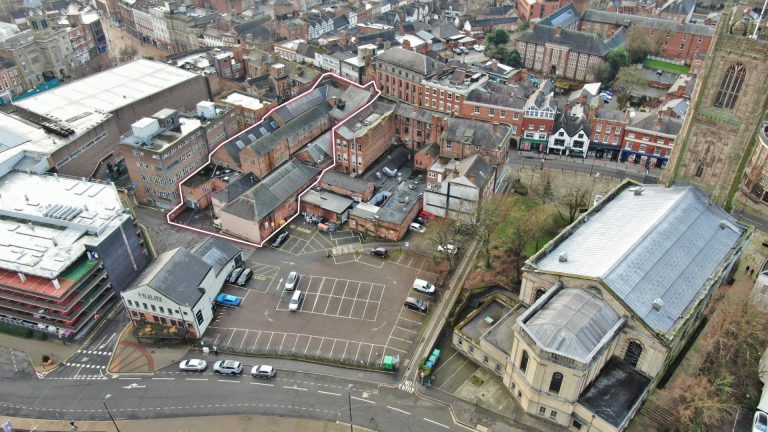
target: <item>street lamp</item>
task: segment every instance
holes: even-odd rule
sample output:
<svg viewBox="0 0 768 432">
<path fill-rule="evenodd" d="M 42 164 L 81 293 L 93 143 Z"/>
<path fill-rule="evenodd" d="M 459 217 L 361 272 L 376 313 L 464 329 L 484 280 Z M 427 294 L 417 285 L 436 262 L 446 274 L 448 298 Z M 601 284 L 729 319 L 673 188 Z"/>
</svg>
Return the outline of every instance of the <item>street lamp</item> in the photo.
<svg viewBox="0 0 768 432">
<path fill-rule="evenodd" d="M 117 432 L 120 432 L 119 428 L 107 405 L 107 401 L 113 396 L 110 394 L 106 394 L 102 402 Z"/>
<path fill-rule="evenodd" d="M 353 384 L 349 384 L 347 388 L 348 392 L 348 400 L 349 414 L 350 428 L 350 432 L 353 432 L 352 414 L 351 399 L 351 391 L 355 388 Z"/>
</svg>

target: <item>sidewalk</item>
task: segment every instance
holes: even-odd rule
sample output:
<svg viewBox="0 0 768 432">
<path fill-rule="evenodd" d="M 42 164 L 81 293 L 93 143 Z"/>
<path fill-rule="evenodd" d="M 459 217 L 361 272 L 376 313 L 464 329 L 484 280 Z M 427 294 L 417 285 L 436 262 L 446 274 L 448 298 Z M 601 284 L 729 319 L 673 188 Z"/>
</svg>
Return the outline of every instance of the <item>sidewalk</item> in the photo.
<svg viewBox="0 0 768 432">
<path fill-rule="evenodd" d="M 118 420 L 117 423 L 121 432 L 157 432 L 180 431 L 188 432 L 195 431 L 248 431 L 271 432 L 299 431 L 308 432 L 344 432 L 349 430 L 349 424 L 322 421 L 279 417 L 247 415 L 249 416 L 220 416 L 143 420 Z M 68 420 L 44 420 L 4 417 L 0 417 L 0 424 L 9 420 L 16 430 L 63 431 L 73 431 Z M 114 431 L 115 427 L 110 421 L 76 421 L 77 431 Z M 362 432 L 370 429 L 355 426 L 354 431 Z"/>
<path fill-rule="evenodd" d="M 585 158 L 573 157 L 550 154 L 537 153 L 533 152 L 517 151 L 517 154 L 522 158 L 532 160 L 539 160 L 544 159 L 547 161 L 563 161 L 570 162 L 574 164 L 585 165 L 593 165 L 596 167 L 607 167 L 619 170 L 630 171 L 639 174 L 646 174 L 646 170 L 644 164 L 637 164 L 630 162 L 624 162 L 612 161 L 607 159 Z M 648 175 L 659 179 L 664 169 L 653 167 L 649 167 L 648 171 Z"/>
<path fill-rule="evenodd" d="M 27 353 L 30 361 L 37 372 L 46 372 L 57 367 L 59 363 L 65 361 L 79 349 L 80 343 L 68 343 L 65 345 L 61 340 L 55 339 L 49 339 L 44 341 L 31 338 L 25 338 L 9 335 L 4 333 L 0 333 L 0 346 L 14 350 Z M 54 365 L 46 367 L 42 365 L 42 355 L 47 355 L 54 359 Z"/>
<path fill-rule="evenodd" d="M 114 374 L 125 373 L 153 373 L 157 370 L 168 366 L 177 363 L 182 360 L 189 350 L 189 345 L 185 343 L 168 347 L 164 347 L 146 346 L 140 343 L 133 335 L 134 326 L 129 322 L 121 334 L 108 366 L 107 371 Z"/>
</svg>

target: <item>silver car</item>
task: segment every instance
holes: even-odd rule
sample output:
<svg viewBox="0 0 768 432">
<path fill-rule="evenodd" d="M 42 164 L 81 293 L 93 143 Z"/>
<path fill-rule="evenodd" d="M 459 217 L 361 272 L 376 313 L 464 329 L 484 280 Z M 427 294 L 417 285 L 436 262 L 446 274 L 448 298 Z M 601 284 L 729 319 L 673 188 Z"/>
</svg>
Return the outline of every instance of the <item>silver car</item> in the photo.
<svg viewBox="0 0 768 432">
<path fill-rule="evenodd" d="M 204 371 L 207 367 L 207 363 L 205 360 L 197 359 L 188 359 L 182 361 L 179 365 L 180 371 L 186 371 L 199 372 Z"/>
<path fill-rule="evenodd" d="M 293 271 L 291 273 L 290 271 L 288 278 L 286 279 L 285 286 L 285 290 L 287 291 L 291 291 L 295 290 L 298 286 L 298 284 L 300 276 L 297 272 Z"/>
<path fill-rule="evenodd" d="M 251 375 L 254 377 L 263 378 L 267 378 L 267 379 L 275 377 L 276 373 L 276 369 L 270 365 L 255 365 L 251 370 Z"/>
</svg>

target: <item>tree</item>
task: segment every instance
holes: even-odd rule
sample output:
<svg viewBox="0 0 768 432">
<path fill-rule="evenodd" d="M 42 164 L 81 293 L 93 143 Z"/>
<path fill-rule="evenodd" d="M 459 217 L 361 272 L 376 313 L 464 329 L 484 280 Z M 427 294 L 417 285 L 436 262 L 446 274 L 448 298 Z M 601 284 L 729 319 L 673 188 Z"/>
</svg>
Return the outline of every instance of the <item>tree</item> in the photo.
<svg viewBox="0 0 768 432">
<path fill-rule="evenodd" d="M 133 45 L 126 45 L 121 48 L 118 52 L 119 57 L 121 62 L 126 62 L 130 61 L 134 59 L 138 53 L 138 49 Z"/>
<path fill-rule="evenodd" d="M 514 68 L 520 68 L 524 65 L 523 64 L 520 52 L 516 50 L 512 50 L 508 55 L 506 60 L 506 64 Z"/>
<path fill-rule="evenodd" d="M 636 69 L 631 67 L 624 67 L 619 70 L 614 81 L 614 86 L 616 89 L 620 89 L 620 93 L 617 98 L 617 101 L 621 110 L 625 109 L 628 103 L 634 89 L 642 85 L 642 80 L 636 73 Z"/>
<path fill-rule="evenodd" d="M 629 61 L 631 64 L 642 63 L 652 51 L 652 47 L 651 43 L 645 35 L 640 29 L 634 27 L 629 30 L 626 39 L 626 49 L 629 55 Z"/>
<path fill-rule="evenodd" d="M 458 246 L 460 242 L 459 230 L 456 229 L 458 225 L 456 221 L 447 217 L 443 217 L 431 222 L 427 231 L 427 241 L 430 249 L 437 253 L 437 260 L 448 263 L 448 271 L 446 276 L 452 274 L 458 261 L 456 255 L 443 246 L 452 245 Z M 444 250 L 441 252 L 438 251 L 438 246 L 442 246 Z"/>
<path fill-rule="evenodd" d="M 582 209 L 586 207 L 588 203 L 588 192 L 587 188 L 579 184 L 571 183 L 566 189 L 560 197 L 559 201 L 560 205 L 566 209 L 568 214 L 568 222 L 573 223 L 578 215 L 580 209 Z"/>
<path fill-rule="evenodd" d="M 538 251 L 542 245 L 542 241 L 556 226 L 555 218 L 558 217 L 554 208 L 548 205 L 544 205 L 537 208 L 533 213 L 533 223 L 536 228 L 533 232 L 533 239 L 535 243 L 534 250 Z"/>
<path fill-rule="evenodd" d="M 519 284 L 521 280 L 521 271 L 525 258 L 524 254 L 526 247 L 533 237 L 534 233 L 533 225 L 530 212 L 514 206 L 507 211 L 505 219 L 499 225 L 496 233 L 496 237 L 501 247 L 508 256 L 513 265 L 512 283 Z"/>
<path fill-rule="evenodd" d="M 550 172 L 546 171 L 542 171 L 537 182 L 532 186 L 531 191 L 534 196 L 541 201 L 541 205 L 545 205 L 549 202 L 554 198 L 554 191 L 552 185 Z"/>
<path fill-rule="evenodd" d="M 620 48 L 615 48 L 609 51 L 606 56 L 608 63 L 614 72 L 620 71 L 618 70 L 629 65 L 629 53 L 622 47 L 618 47 Z"/>
<path fill-rule="evenodd" d="M 609 64 L 605 63 L 596 63 L 591 66 L 591 71 L 593 76 L 595 80 L 600 81 L 603 86 L 609 86 L 615 77 L 615 73 Z"/>
<path fill-rule="evenodd" d="M 511 205 L 512 199 L 507 196 L 502 196 L 498 195 L 491 198 L 482 203 L 477 224 L 476 235 L 480 243 L 481 252 L 487 269 L 491 267 L 491 249 L 490 251 L 491 240 L 497 229 L 500 221 L 504 216 Z"/>
<path fill-rule="evenodd" d="M 501 28 L 496 28 L 486 36 L 487 43 L 497 46 L 499 45 L 503 45 L 509 42 L 510 38 L 509 33 L 505 29 Z"/>
</svg>

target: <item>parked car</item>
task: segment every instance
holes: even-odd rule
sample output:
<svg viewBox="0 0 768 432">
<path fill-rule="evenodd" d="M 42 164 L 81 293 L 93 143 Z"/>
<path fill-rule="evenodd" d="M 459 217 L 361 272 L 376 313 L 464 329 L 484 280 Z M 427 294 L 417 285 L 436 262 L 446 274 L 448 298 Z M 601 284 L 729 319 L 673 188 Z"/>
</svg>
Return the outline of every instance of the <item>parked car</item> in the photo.
<svg viewBox="0 0 768 432">
<path fill-rule="evenodd" d="M 480 52 L 484 52 L 485 48 L 485 46 L 483 45 L 474 45 L 473 48 L 475 51 Z"/>
<path fill-rule="evenodd" d="M 239 361 L 229 360 L 224 360 L 215 362 L 214 367 L 214 372 L 216 373 L 230 375 L 238 375 L 242 373 L 242 365 Z"/>
<path fill-rule="evenodd" d="M 427 220 L 436 220 L 437 218 L 437 216 L 427 211 L 420 211 L 418 214 L 419 217 L 422 217 L 426 219 Z"/>
<path fill-rule="evenodd" d="M 762 411 L 756 411 L 753 417 L 753 423 L 752 432 L 764 432 L 768 431 L 768 414 Z"/>
<path fill-rule="evenodd" d="M 404 303 L 404 307 L 424 313 L 426 313 L 428 309 L 428 303 L 425 301 L 417 299 L 412 297 L 407 297 Z"/>
<path fill-rule="evenodd" d="M 380 257 L 384 258 L 388 257 L 389 252 L 387 251 L 389 250 L 383 247 L 379 247 L 377 248 L 371 249 L 370 254 L 371 255 Z"/>
<path fill-rule="evenodd" d="M 227 282 L 231 284 L 235 283 L 244 269 L 243 267 L 236 267 L 228 277 Z"/>
<path fill-rule="evenodd" d="M 455 48 L 451 50 L 454 52 L 452 53 L 459 55 L 463 54 L 461 50 L 459 48 Z"/>
<path fill-rule="evenodd" d="M 460 50 L 462 54 L 468 54 L 470 50 L 465 47 L 459 47 L 458 49 Z"/>
<path fill-rule="evenodd" d="M 271 245 L 275 248 L 279 248 L 288 239 L 289 235 L 288 231 L 283 231 L 276 235 L 275 234 L 274 240 L 273 240 Z"/>
<path fill-rule="evenodd" d="M 297 311 L 300 309 L 301 305 L 304 295 L 301 291 L 297 290 L 298 291 L 295 291 L 290 301 L 289 306 L 289 310 L 292 311 Z"/>
<path fill-rule="evenodd" d="M 237 285 L 241 286 L 245 286 L 249 280 L 250 280 L 253 275 L 253 272 L 249 267 L 242 272 L 237 281 Z"/>
<path fill-rule="evenodd" d="M 227 294 L 221 293 L 216 298 L 216 303 L 222 305 L 226 306 L 237 307 L 241 305 L 242 299 L 239 297 Z"/>
<path fill-rule="evenodd" d="M 456 254 L 458 249 L 455 245 L 449 244 L 445 244 L 447 245 L 438 245 L 437 250 L 442 253 L 448 253 L 452 255 Z"/>
<path fill-rule="evenodd" d="M 427 294 L 434 294 L 436 290 L 435 285 L 425 280 L 419 279 L 415 279 L 413 283 L 412 288 L 417 291 Z"/>
<path fill-rule="evenodd" d="M 411 222 L 409 229 L 412 231 L 420 233 L 424 233 L 426 230 L 424 226 L 418 223 L 414 222 L 412 224 Z"/>
<path fill-rule="evenodd" d="M 273 378 L 276 374 L 276 370 L 273 366 L 269 365 L 255 365 L 251 370 L 251 374 L 253 377 L 264 378 Z"/>
<path fill-rule="evenodd" d="M 416 216 L 414 220 L 414 222 L 418 223 L 422 225 L 426 225 L 426 219 L 420 216 Z"/>
<path fill-rule="evenodd" d="M 181 362 L 180 361 L 179 368 L 182 371 L 190 371 L 199 372 L 204 371 L 207 367 L 207 363 L 205 360 L 197 359 L 188 359 Z"/>
<path fill-rule="evenodd" d="M 288 278 L 286 279 L 285 286 L 285 290 L 288 291 L 294 291 L 298 286 L 300 276 L 297 272 L 293 271 L 291 273 L 290 271 Z"/>
</svg>

